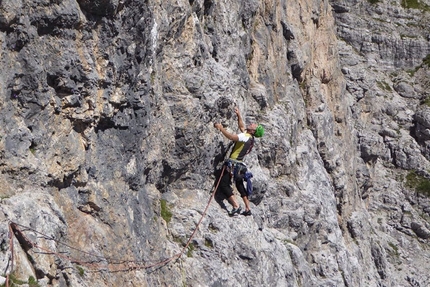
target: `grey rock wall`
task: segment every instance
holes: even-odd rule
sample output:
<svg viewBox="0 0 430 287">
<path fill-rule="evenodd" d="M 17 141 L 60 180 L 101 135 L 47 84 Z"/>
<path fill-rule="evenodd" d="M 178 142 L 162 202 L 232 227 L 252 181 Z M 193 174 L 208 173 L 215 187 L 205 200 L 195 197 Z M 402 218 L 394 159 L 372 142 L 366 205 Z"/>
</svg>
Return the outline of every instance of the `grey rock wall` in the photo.
<svg viewBox="0 0 430 287">
<path fill-rule="evenodd" d="M 9 275 L 30 285 L 34 277 L 40 286 L 428 286 L 430 222 L 428 104 L 430 40 L 428 36 L 429 2 L 414 8 L 404 7 L 406 2 L 330 1 L 146 1 L 123 0 L 89 1 L 14 1 L 0 0 L 0 199 L 0 265 L 3 279 Z M 229 204 L 218 195 L 211 201 L 212 188 L 232 145 L 212 126 L 218 120 L 231 132 L 238 132 L 234 107 L 239 107 L 247 123 L 253 120 L 265 125 L 266 133 L 245 160 L 253 174 L 252 216 L 228 217 Z"/>
</svg>

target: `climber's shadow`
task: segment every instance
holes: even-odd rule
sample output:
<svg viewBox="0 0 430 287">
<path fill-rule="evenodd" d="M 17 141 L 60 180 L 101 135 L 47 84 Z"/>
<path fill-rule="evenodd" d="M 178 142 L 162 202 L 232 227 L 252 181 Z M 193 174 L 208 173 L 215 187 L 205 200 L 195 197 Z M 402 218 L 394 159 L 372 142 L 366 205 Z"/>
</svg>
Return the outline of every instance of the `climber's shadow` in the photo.
<svg viewBox="0 0 430 287">
<path fill-rule="evenodd" d="M 217 203 L 218 203 L 220 207 L 228 212 L 227 206 L 226 205 L 224 201 L 228 199 L 227 198 L 220 190 L 220 189 L 219 185 L 224 184 L 226 180 L 230 180 L 226 177 L 229 177 L 227 170 L 223 168 L 223 165 L 220 169 L 215 169 L 214 173 L 215 177 L 214 185 L 212 186 L 216 187 L 218 184 L 218 190 L 214 190 L 215 194 L 214 198 Z"/>
<path fill-rule="evenodd" d="M 220 190 L 219 185 L 228 185 L 231 187 L 230 183 L 231 179 L 229 172 L 224 167 L 224 162 L 227 152 L 233 144 L 231 141 L 227 146 L 224 146 L 223 142 L 219 142 L 218 147 L 221 151 L 221 153 L 215 155 L 213 166 L 214 173 L 215 177 L 215 181 L 213 185 L 214 189 L 218 184 L 218 190 L 216 190 L 214 198 L 221 208 L 228 211 L 226 204 L 225 206 L 225 201 L 227 198 Z"/>
<path fill-rule="evenodd" d="M 227 198 L 220 190 L 220 186 L 224 186 L 228 185 L 230 186 L 231 177 L 224 164 L 224 156 L 228 150 L 224 146 L 220 146 L 222 153 L 216 156 L 214 162 L 213 167 L 215 179 L 213 186 L 214 188 L 218 186 L 217 190 L 214 189 L 215 194 L 214 199 L 218 203 L 220 207 L 228 212 L 227 206 L 226 206 L 225 202 Z"/>
</svg>

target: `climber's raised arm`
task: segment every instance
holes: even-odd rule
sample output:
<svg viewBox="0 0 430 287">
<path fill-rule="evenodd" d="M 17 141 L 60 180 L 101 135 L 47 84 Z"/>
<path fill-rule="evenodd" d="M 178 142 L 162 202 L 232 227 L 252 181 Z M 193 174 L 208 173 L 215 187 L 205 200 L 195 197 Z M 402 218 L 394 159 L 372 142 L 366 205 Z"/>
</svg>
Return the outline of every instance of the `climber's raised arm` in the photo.
<svg viewBox="0 0 430 287">
<path fill-rule="evenodd" d="M 235 114 L 236 112 L 238 122 L 238 126 L 241 132 L 244 132 L 246 128 L 240 113 L 239 109 L 236 106 L 235 110 Z"/>
<path fill-rule="evenodd" d="M 224 136 L 230 140 L 237 142 L 239 140 L 238 135 L 228 132 L 222 125 L 221 123 L 216 123 L 215 122 L 214 127 L 221 131 Z"/>
</svg>

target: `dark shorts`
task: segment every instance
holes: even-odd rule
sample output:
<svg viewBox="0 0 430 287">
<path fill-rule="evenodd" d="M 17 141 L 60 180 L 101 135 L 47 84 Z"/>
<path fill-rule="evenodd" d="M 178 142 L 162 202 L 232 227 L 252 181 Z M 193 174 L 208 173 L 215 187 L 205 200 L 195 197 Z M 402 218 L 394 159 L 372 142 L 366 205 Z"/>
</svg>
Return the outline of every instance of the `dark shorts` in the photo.
<svg viewBox="0 0 430 287">
<path fill-rule="evenodd" d="M 235 167 L 234 165 L 234 174 L 235 184 L 237 189 L 242 197 L 243 197 L 247 196 L 246 187 L 245 189 L 244 182 L 244 175 L 247 170 L 247 167 L 244 165 L 239 163 L 236 163 Z"/>
<path fill-rule="evenodd" d="M 235 179 L 235 183 L 236 187 L 239 192 L 242 198 L 243 197 L 247 196 L 247 194 L 246 189 L 244 185 L 243 175 L 237 175 Z"/>
<path fill-rule="evenodd" d="M 221 193 L 227 197 L 225 198 L 227 198 L 233 195 L 233 189 L 231 184 L 232 182 L 232 177 L 228 169 L 225 169 L 224 173 L 221 178 L 219 184 L 217 191 Z M 235 167 L 236 169 L 234 173 L 235 175 L 235 185 L 241 197 L 243 197 L 247 196 L 246 187 L 245 189 L 244 183 L 243 176 L 246 171 L 246 167 L 241 166 L 240 168 Z"/>
</svg>

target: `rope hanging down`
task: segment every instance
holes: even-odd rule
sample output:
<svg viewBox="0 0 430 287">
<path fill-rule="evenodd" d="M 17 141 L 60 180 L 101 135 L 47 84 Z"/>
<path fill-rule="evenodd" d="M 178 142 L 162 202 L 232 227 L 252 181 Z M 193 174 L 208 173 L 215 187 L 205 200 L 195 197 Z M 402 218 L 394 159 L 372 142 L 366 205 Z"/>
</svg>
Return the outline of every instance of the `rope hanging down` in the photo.
<svg viewBox="0 0 430 287">
<path fill-rule="evenodd" d="M 52 255 L 68 260 L 73 263 L 93 268 L 95 269 L 91 271 L 100 271 L 108 269 L 108 272 L 125 272 L 140 269 L 146 269 L 163 266 L 174 260 L 178 260 L 182 255 L 187 250 L 201 223 L 206 214 L 211 202 L 213 199 L 217 190 L 221 179 L 225 171 L 225 165 L 223 165 L 222 171 L 214 190 L 211 195 L 200 219 L 185 245 L 180 252 L 166 259 L 153 264 L 145 264 L 135 261 L 128 261 L 124 260 L 115 262 L 104 257 L 81 250 L 61 242 L 34 229 L 14 222 L 9 222 L 9 235 L 11 255 L 10 260 L 10 268 L 7 269 L 13 270 L 14 258 L 13 233 L 18 240 L 25 241 L 26 245 L 32 248 L 36 248 L 43 251 L 48 255 Z M 33 242 L 26 237 L 20 227 L 24 229 L 30 230 L 42 236 L 46 239 L 52 240 L 69 248 L 82 253 L 107 261 L 107 264 L 86 262 L 78 260 L 42 247 Z M 6 279 L 6 287 L 9 286 L 9 272 Z"/>
</svg>

